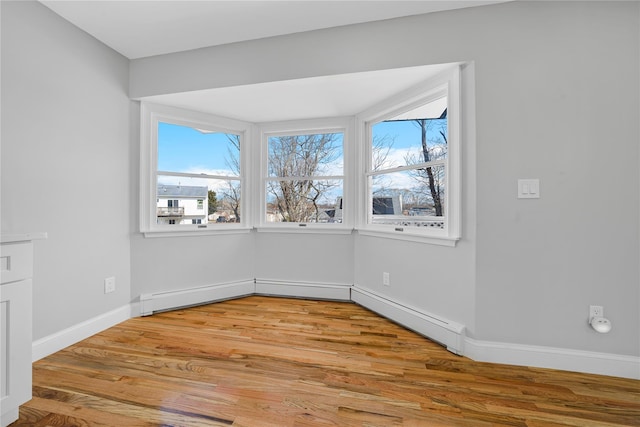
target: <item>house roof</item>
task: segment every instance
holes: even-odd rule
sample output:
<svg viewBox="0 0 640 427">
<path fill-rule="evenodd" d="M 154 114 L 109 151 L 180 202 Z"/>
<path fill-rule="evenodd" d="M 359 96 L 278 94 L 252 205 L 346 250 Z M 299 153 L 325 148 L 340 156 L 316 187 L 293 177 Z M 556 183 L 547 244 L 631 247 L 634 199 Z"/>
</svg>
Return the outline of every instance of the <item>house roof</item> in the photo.
<svg viewBox="0 0 640 427">
<path fill-rule="evenodd" d="M 200 198 L 205 199 L 208 195 L 208 188 L 205 186 L 191 186 L 175 185 L 157 184 L 157 198 Z"/>
</svg>

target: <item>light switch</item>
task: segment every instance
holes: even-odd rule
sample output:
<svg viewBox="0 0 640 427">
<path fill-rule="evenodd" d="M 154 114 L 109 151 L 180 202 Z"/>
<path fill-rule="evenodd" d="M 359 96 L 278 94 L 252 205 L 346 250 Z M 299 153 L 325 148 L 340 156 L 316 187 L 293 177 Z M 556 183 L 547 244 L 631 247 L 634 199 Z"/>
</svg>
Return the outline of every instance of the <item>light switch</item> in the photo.
<svg viewBox="0 0 640 427">
<path fill-rule="evenodd" d="M 539 179 L 518 179 L 518 198 L 540 198 Z"/>
</svg>

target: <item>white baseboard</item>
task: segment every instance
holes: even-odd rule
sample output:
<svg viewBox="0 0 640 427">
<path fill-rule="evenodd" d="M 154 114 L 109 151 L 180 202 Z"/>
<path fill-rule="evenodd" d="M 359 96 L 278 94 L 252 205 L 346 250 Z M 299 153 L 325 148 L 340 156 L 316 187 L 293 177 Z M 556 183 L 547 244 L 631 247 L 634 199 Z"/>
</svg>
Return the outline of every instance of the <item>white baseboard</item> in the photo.
<svg viewBox="0 0 640 427">
<path fill-rule="evenodd" d="M 0 416 L 0 426 L 8 426 L 17 420 L 18 420 L 19 416 L 19 407 L 17 407 L 10 409 L 6 410 L 6 412 L 2 412 Z"/>
<path fill-rule="evenodd" d="M 162 292 L 150 294 L 144 294 L 140 296 L 140 315 L 144 316 L 153 314 L 155 312 L 203 304 L 210 302 L 219 301 L 251 295 L 255 294 L 255 285 L 254 280 L 247 280 L 243 281 L 211 285 L 181 290 Z"/>
<path fill-rule="evenodd" d="M 255 293 L 261 295 L 267 295 L 285 297 L 333 300 L 350 301 L 351 297 L 351 285 L 347 284 L 300 282 L 290 282 L 265 279 L 256 279 L 255 284 Z"/>
<path fill-rule="evenodd" d="M 115 325 L 133 317 L 132 306 L 128 304 L 121 307 L 90 319 L 58 332 L 37 340 L 32 343 L 32 363 L 43 358 Z"/>
<path fill-rule="evenodd" d="M 463 354 L 463 348 L 465 333 L 465 327 L 457 323 L 420 310 L 399 304 L 375 292 L 355 285 L 351 290 L 351 300 L 385 317 L 398 323 L 403 326 L 442 344 L 450 351 L 456 354 Z"/>
<path fill-rule="evenodd" d="M 637 379 L 640 379 L 640 357 L 557 348 L 475 340 L 467 337 L 465 340 L 464 355 L 476 361 L 553 369 Z"/>
</svg>

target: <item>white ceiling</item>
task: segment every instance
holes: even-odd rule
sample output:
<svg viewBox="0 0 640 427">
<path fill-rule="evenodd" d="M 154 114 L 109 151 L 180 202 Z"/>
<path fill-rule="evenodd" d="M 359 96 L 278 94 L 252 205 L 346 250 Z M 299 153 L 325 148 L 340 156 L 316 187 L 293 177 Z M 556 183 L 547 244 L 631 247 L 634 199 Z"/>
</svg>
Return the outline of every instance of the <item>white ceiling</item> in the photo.
<svg viewBox="0 0 640 427">
<path fill-rule="evenodd" d="M 392 0 L 291 0 L 287 1 L 273 0 L 252 1 L 242 0 L 201 0 L 197 1 L 183 0 L 139 0 L 135 1 L 101 0 L 68 1 L 52 0 L 41 0 L 42 4 L 128 58 L 132 59 L 261 38 L 379 20 L 504 2 L 504 0 Z"/>
<path fill-rule="evenodd" d="M 128 58 L 132 59 L 280 35 L 419 14 L 499 3 L 505 1 L 453 0 L 440 1 L 422 0 L 398 1 L 376 0 L 327 0 L 323 1 L 307 0 L 284 1 L 270 0 L 255 1 L 237 0 L 230 1 L 212 0 L 188 1 L 147 0 L 139 1 L 96 0 L 74 1 L 40 0 L 48 8 Z M 427 66 L 402 69 L 303 79 L 164 95 L 145 98 L 145 100 L 252 122 L 265 122 L 311 118 L 347 116 L 359 113 L 377 102 L 414 85 L 442 70 L 443 66 Z"/>
</svg>

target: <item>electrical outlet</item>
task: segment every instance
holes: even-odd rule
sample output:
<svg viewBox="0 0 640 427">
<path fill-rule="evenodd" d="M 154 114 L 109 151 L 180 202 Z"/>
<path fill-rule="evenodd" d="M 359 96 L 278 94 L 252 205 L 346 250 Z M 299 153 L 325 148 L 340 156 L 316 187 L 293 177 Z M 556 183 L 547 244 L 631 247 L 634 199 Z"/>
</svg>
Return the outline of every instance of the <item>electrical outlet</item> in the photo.
<svg viewBox="0 0 640 427">
<path fill-rule="evenodd" d="M 115 277 L 109 277 L 104 279 L 104 293 L 110 293 L 115 291 Z"/>
<path fill-rule="evenodd" d="M 383 272 L 383 279 L 382 279 L 384 287 L 385 286 L 390 286 L 390 276 L 388 272 Z"/>
<path fill-rule="evenodd" d="M 590 308 L 590 314 L 589 318 L 591 319 L 595 317 L 603 317 L 604 315 L 604 313 L 603 306 L 599 306 L 591 305 Z"/>
</svg>

